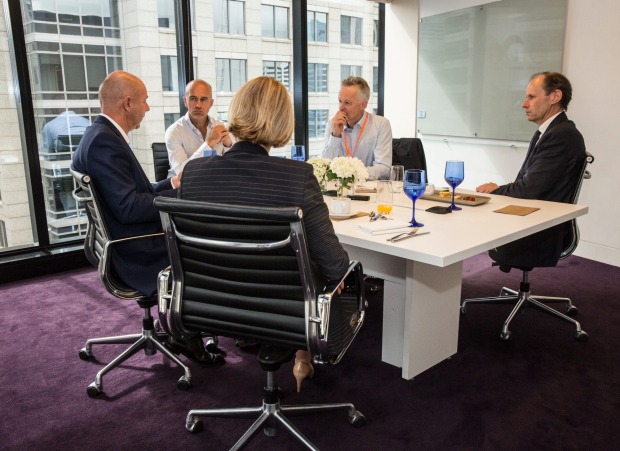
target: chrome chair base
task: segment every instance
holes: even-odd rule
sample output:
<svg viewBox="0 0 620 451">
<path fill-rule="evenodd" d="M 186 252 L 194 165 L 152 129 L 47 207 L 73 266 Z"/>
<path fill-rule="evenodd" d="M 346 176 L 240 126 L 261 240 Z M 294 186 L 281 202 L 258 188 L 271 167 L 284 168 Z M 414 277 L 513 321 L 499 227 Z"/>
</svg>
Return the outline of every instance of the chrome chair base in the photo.
<svg viewBox="0 0 620 451">
<path fill-rule="evenodd" d="M 503 340 L 509 340 L 511 335 L 509 328 L 510 323 L 518 312 L 522 312 L 525 307 L 533 307 L 542 312 L 570 323 L 574 325 L 576 329 L 576 339 L 581 342 L 588 342 L 588 336 L 586 332 L 582 330 L 580 323 L 574 319 L 546 305 L 546 303 L 556 303 L 561 302 L 566 303 L 566 312 L 570 315 L 574 315 L 578 313 L 578 309 L 574 306 L 569 298 L 532 295 L 529 290 L 529 284 L 525 277 L 525 281 L 521 283 L 520 291 L 516 291 L 509 288 L 503 287 L 499 296 L 495 297 L 475 298 L 467 299 L 462 302 L 460 309 L 461 314 L 465 314 L 467 309 L 467 304 L 516 304 L 504 323 L 500 335 Z"/>
<path fill-rule="evenodd" d="M 354 405 L 350 403 L 314 404 L 296 406 L 288 405 L 281 405 L 278 394 L 278 388 L 274 383 L 274 372 L 267 371 L 267 385 L 264 390 L 264 397 L 262 406 L 254 407 L 225 408 L 219 409 L 200 409 L 190 410 L 186 419 L 186 430 L 195 433 L 202 432 L 203 426 L 200 416 L 230 418 L 249 418 L 259 416 L 250 427 L 232 447 L 231 450 L 238 450 L 244 447 L 255 435 L 262 428 L 265 435 L 272 437 L 277 435 L 278 426 L 283 426 L 309 450 L 318 450 L 290 421 L 284 414 L 289 413 L 294 415 L 343 409 L 347 409 L 349 423 L 355 427 L 360 427 L 366 425 L 366 419 L 362 413 L 355 409 Z"/>
<path fill-rule="evenodd" d="M 80 359 L 85 360 L 89 360 L 93 357 L 92 348 L 94 344 L 98 345 L 103 344 L 130 344 L 132 345 L 115 358 L 96 374 L 95 381 L 87 387 L 87 395 L 92 398 L 99 396 L 103 391 L 103 376 L 107 373 L 121 364 L 139 351 L 144 349 L 145 355 L 155 355 L 158 350 L 166 357 L 173 361 L 184 370 L 184 374 L 177 382 L 177 388 L 184 390 L 190 389 L 191 383 L 191 373 L 189 368 L 173 353 L 162 344 L 166 341 L 168 335 L 164 332 L 157 331 L 149 308 L 144 308 L 143 326 L 141 334 L 134 334 L 97 338 L 87 340 L 86 344 L 79 352 Z"/>
</svg>

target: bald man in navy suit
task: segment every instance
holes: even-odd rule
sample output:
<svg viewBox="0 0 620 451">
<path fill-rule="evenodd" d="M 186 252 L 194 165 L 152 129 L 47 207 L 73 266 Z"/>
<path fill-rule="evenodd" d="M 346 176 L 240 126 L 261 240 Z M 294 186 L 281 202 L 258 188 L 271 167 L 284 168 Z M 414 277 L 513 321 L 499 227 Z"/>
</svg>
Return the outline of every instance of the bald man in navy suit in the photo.
<svg viewBox="0 0 620 451">
<path fill-rule="evenodd" d="M 158 210 L 153 205 L 154 198 L 161 195 L 176 197 L 176 190 L 180 185 L 180 174 L 157 183 L 150 182 L 130 147 L 128 133 L 140 127 L 140 123 L 149 109 L 147 89 L 139 78 L 127 72 L 117 70 L 106 77 L 99 88 L 99 98 L 102 112 L 85 132 L 72 160 L 72 168 L 90 176 L 101 200 L 101 210 L 112 239 L 157 233 L 163 231 Z M 156 294 L 158 272 L 170 265 L 167 250 L 163 236 L 146 239 L 134 240 L 114 246 L 111 261 L 113 270 L 123 283 L 147 296 Z M 214 363 L 223 361 L 222 357 L 206 352 L 200 339 L 183 343 L 173 340 L 176 350 L 183 353 L 198 363 Z"/>
</svg>

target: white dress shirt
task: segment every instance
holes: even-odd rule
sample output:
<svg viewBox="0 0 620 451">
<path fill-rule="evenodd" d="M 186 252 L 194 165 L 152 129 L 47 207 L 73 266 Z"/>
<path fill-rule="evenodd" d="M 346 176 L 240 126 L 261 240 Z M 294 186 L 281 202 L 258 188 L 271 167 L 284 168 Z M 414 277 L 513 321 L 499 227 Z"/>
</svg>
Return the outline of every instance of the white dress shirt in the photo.
<svg viewBox="0 0 620 451">
<path fill-rule="evenodd" d="M 220 142 L 212 149 L 203 138 L 199 129 L 192 124 L 188 112 L 185 115 L 176 121 L 166 130 L 165 139 L 170 165 L 169 177 L 178 174 L 189 160 L 203 156 L 204 150 L 214 150 L 219 156 L 228 149 Z M 213 126 L 227 124 L 208 115 L 208 125 L 206 134 L 207 138 L 210 134 Z M 234 137 L 230 135 L 233 145 L 235 141 Z"/>
<path fill-rule="evenodd" d="M 361 160 L 368 169 L 369 179 L 388 179 L 392 162 L 392 134 L 390 122 L 384 117 L 366 112 L 352 128 L 346 127 L 340 138 L 332 135 L 333 130 L 331 118 L 326 122 L 323 157 L 331 159 L 340 156 L 347 156 L 344 140 L 347 140 L 352 157 L 356 157 Z M 358 144 L 356 143 L 366 116 L 369 116 Z"/>
</svg>

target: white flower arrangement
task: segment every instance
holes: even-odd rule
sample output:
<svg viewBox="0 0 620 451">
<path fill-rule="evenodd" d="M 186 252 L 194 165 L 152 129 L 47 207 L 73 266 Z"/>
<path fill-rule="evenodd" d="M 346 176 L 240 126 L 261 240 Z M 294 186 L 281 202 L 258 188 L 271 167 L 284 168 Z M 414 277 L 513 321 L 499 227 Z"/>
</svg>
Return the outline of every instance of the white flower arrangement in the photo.
<svg viewBox="0 0 620 451">
<path fill-rule="evenodd" d="M 368 172 L 364 164 L 358 158 L 344 157 L 337 157 L 332 160 L 320 157 L 311 157 L 308 161 L 313 167 L 314 174 L 322 188 L 326 181 L 337 180 L 338 184 L 337 188 L 338 196 L 342 196 L 345 190 L 351 189 L 356 182 L 364 182 L 369 176 Z"/>
</svg>

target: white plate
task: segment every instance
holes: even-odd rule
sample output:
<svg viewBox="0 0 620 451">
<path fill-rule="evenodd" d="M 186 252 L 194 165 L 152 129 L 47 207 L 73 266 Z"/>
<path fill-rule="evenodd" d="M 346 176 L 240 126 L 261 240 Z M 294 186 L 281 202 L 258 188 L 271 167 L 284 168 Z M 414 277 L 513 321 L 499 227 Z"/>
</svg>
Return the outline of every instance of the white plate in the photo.
<svg viewBox="0 0 620 451">
<path fill-rule="evenodd" d="M 345 219 L 350 218 L 358 214 L 358 212 L 353 212 L 345 214 L 341 214 L 331 213 L 330 211 L 329 217 L 335 219 Z"/>
</svg>

